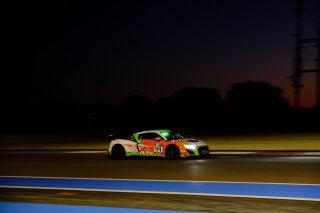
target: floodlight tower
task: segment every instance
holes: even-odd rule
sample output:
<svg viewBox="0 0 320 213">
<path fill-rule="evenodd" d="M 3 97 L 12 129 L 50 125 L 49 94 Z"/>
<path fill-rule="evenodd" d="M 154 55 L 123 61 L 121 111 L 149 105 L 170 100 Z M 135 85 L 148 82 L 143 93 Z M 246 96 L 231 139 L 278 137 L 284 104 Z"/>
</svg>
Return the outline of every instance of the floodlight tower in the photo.
<svg viewBox="0 0 320 213">
<path fill-rule="evenodd" d="M 303 10 L 304 12 L 303 4 L 303 0 L 296 0 L 296 6 L 293 10 L 296 16 L 296 32 L 292 35 L 295 37 L 294 56 L 294 73 L 289 77 L 292 81 L 292 85 L 294 88 L 294 105 L 296 108 L 300 108 L 300 97 L 301 89 L 303 86 L 301 82 L 302 74 L 307 73 L 316 72 L 315 98 L 316 106 L 320 108 L 320 23 L 318 29 L 318 33 L 317 38 L 309 38 L 307 39 L 303 38 Z M 308 47 L 317 47 L 316 69 L 303 69 L 302 49 Z M 302 45 L 308 43 L 313 45 L 305 46 Z"/>
<path fill-rule="evenodd" d="M 290 78 L 292 81 L 292 85 L 294 88 L 294 98 L 293 103 L 296 108 L 300 108 L 300 94 L 302 85 L 301 81 L 302 73 L 301 75 L 302 67 L 302 51 L 301 53 L 302 45 L 302 37 L 303 25 L 302 27 L 303 20 L 303 16 L 302 16 L 304 8 L 303 9 L 303 4 L 302 0 L 297 0 L 296 2 L 296 6 L 293 10 L 296 16 L 296 32 L 292 35 L 295 37 L 294 56 L 294 73 Z"/>
<path fill-rule="evenodd" d="M 316 42 L 317 51 L 316 66 L 316 107 L 320 109 L 320 22 L 318 25 L 318 30 Z"/>
</svg>

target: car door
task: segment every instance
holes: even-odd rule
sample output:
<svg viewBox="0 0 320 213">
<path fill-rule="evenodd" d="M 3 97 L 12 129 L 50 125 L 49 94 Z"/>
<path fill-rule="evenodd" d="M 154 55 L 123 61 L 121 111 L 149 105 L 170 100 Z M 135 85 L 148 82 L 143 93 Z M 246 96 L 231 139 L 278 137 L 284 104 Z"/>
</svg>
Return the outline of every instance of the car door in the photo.
<svg viewBox="0 0 320 213">
<path fill-rule="evenodd" d="M 154 154 L 155 152 L 155 139 L 160 136 L 156 133 L 148 132 L 150 133 L 143 133 L 138 136 L 138 137 L 142 144 L 140 145 L 139 146 L 139 152 L 142 154 Z"/>
</svg>

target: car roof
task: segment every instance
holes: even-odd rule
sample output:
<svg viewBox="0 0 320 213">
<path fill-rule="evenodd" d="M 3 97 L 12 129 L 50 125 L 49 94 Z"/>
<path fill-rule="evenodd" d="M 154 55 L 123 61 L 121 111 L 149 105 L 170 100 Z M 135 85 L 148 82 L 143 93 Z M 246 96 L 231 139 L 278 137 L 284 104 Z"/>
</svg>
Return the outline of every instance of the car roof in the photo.
<svg viewBox="0 0 320 213">
<path fill-rule="evenodd" d="M 160 132 L 168 131 L 172 131 L 173 130 L 165 129 L 154 129 L 152 130 L 148 130 L 137 132 L 136 131 L 137 134 L 150 133 L 156 133 L 160 134 Z"/>
</svg>

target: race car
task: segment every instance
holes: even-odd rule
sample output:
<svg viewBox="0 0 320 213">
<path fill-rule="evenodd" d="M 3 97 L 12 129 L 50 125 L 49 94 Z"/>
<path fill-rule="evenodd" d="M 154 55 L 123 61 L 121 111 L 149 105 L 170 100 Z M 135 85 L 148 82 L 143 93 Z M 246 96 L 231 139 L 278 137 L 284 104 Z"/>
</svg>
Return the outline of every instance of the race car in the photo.
<svg viewBox="0 0 320 213">
<path fill-rule="evenodd" d="M 115 138 L 111 140 L 108 149 L 109 156 L 113 159 L 123 159 L 130 156 L 152 156 L 163 157 L 167 159 L 175 159 L 191 157 L 205 157 L 209 156 L 209 148 L 207 144 L 200 140 L 193 138 L 186 138 L 181 135 L 180 134 L 168 129 L 156 129 L 154 130 L 148 130 L 134 133 L 127 136 L 127 138 Z"/>
</svg>

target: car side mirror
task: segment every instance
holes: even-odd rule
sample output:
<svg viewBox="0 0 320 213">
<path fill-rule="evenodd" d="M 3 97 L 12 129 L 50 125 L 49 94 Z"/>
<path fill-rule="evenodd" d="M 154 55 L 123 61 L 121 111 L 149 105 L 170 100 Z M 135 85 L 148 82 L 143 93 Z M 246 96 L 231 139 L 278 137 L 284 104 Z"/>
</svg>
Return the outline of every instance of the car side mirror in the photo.
<svg viewBox="0 0 320 213">
<path fill-rule="evenodd" d="M 154 140 L 158 142 L 162 140 L 161 137 L 156 137 Z"/>
</svg>

